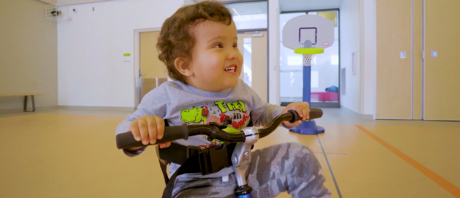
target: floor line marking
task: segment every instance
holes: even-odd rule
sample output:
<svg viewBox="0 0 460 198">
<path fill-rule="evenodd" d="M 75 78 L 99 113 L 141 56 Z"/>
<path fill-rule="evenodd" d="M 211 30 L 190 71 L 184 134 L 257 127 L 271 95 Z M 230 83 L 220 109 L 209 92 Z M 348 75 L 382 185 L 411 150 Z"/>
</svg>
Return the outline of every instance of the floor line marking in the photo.
<svg viewBox="0 0 460 198">
<path fill-rule="evenodd" d="M 339 188 L 335 178 L 334 174 L 330 165 L 325 151 L 323 147 L 320 139 L 318 135 L 316 135 L 319 142 L 325 158 L 330 172 L 332 176 L 335 186 L 339 196 L 339 198 L 342 198 L 342 196 Z"/>
<path fill-rule="evenodd" d="M 377 136 L 377 135 L 363 127 L 359 125 L 355 125 L 356 127 L 365 133 L 370 137 L 376 141 L 403 160 L 413 167 L 432 180 L 440 186 L 449 192 L 453 195 L 460 198 L 460 188 L 459 188 L 445 179 L 429 169 L 420 163 L 410 157 L 404 153 L 383 140 Z"/>
<path fill-rule="evenodd" d="M 326 152 L 326 154 L 333 155 L 347 155 L 347 153 L 336 153 Z M 316 153 L 321 154 L 324 152 L 313 152 Z"/>
</svg>

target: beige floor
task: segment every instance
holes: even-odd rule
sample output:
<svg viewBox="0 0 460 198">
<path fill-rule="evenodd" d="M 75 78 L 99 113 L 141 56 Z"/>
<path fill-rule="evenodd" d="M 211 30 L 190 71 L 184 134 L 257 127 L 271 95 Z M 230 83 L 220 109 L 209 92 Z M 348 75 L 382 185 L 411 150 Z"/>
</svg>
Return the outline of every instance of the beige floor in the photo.
<svg viewBox="0 0 460 198">
<path fill-rule="evenodd" d="M 143 155 L 130 159 L 116 149 L 114 131 L 117 125 L 129 112 L 119 111 L 68 110 L 59 109 L 30 113 L 0 114 L 0 198 L 21 197 L 48 198 L 107 197 L 161 197 L 164 184 L 159 166 L 153 149 L 148 149 Z M 326 133 L 316 136 L 299 135 L 280 128 L 273 134 L 259 141 L 256 149 L 283 142 L 300 142 L 310 147 L 320 161 L 327 179 L 326 184 L 333 192 L 333 197 L 359 198 L 428 197 L 444 198 L 460 197 L 460 123 L 452 122 L 394 121 L 384 121 L 362 120 L 345 110 L 333 109 L 325 109 L 325 116 L 317 122 L 326 129 Z M 279 198 L 291 197 L 286 193 L 277 196 Z M 337 185 L 335 185 L 332 175 L 334 175 Z"/>
</svg>

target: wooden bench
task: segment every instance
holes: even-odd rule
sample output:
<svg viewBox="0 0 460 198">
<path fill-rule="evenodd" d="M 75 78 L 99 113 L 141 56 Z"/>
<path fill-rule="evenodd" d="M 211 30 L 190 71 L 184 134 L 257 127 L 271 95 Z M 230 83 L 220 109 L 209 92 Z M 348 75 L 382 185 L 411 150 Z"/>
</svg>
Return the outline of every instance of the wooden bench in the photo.
<svg viewBox="0 0 460 198">
<path fill-rule="evenodd" d="M 39 96 L 43 94 L 17 94 L 5 95 L 1 95 L 0 93 L 0 97 L 20 97 L 24 96 L 24 112 L 34 112 L 35 110 L 35 105 L 34 96 Z M 28 96 L 32 97 L 31 98 L 32 107 L 32 111 L 27 111 L 27 108 Z"/>
</svg>

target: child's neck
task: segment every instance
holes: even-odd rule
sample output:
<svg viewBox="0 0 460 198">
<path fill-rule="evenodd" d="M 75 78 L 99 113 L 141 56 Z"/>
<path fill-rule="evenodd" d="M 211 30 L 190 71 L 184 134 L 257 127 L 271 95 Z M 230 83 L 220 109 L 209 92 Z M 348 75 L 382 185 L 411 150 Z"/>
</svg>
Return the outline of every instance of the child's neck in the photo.
<svg viewBox="0 0 460 198">
<path fill-rule="evenodd" d="M 193 87 L 202 91 L 209 92 L 221 92 L 230 88 L 232 87 L 217 88 L 214 88 L 210 86 L 200 86 L 199 83 L 196 83 L 191 80 L 188 78 L 185 79 L 185 80 L 188 85 L 193 86 Z"/>
</svg>

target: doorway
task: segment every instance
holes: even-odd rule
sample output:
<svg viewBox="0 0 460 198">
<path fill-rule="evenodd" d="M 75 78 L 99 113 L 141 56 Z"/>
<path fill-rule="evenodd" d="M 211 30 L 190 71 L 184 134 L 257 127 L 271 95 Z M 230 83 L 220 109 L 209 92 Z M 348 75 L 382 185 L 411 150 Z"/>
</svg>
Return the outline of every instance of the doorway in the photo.
<svg viewBox="0 0 460 198">
<path fill-rule="evenodd" d="M 156 50 L 156 46 L 160 30 L 158 29 L 144 29 L 135 31 L 135 96 L 135 106 L 137 107 L 145 94 L 162 83 L 168 80 L 168 72 L 165 64 L 158 59 L 158 51 Z M 242 72 L 240 78 L 251 87 L 252 87 L 261 99 L 268 102 L 268 74 L 267 51 L 268 44 L 267 39 L 267 31 L 265 30 L 238 31 L 238 48 L 243 56 L 244 60 Z"/>
<path fill-rule="evenodd" d="M 314 15 L 319 15 L 332 21 L 334 28 L 334 34 L 335 38 L 334 43 L 331 47 L 325 49 L 323 54 L 318 54 L 314 56 L 312 61 L 311 84 L 311 106 L 318 108 L 340 108 L 340 74 L 339 76 L 340 64 L 339 15 L 339 10 L 313 10 L 311 11 L 306 11 L 284 12 L 280 13 L 280 33 L 286 23 L 286 22 L 295 17 L 307 14 Z M 293 102 L 302 102 L 303 72 L 303 56 L 299 54 L 295 54 L 294 51 L 288 48 L 284 47 L 282 39 L 282 34 L 280 34 L 280 101 L 282 106 L 285 106 Z"/>
<path fill-rule="evenodd" d="M 137 107 L 143 98 L 148 92 L 157 87 L 168 80 L 168 72 L 166 67 L 164 63 L 158 59 L 158 52 L 156 46 L 160 32 L 160 29 L 146 29 L 142 30 L 136 30 L 135 35 L 135 92 L 135 106 Z"/>
<path fill-rule="evenodd" d="M 243 56 L 243 69 L 241 73 L 240 78 L 253 89 L 262 100 L 268 102 L 268 72 L 267 49 L 267 31 L 248 31 L 246 32 L 238 32 L 238 48 Z"/>
</svg>

